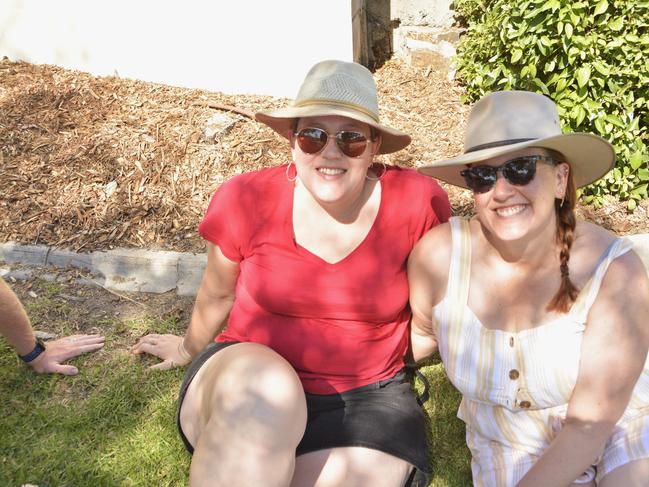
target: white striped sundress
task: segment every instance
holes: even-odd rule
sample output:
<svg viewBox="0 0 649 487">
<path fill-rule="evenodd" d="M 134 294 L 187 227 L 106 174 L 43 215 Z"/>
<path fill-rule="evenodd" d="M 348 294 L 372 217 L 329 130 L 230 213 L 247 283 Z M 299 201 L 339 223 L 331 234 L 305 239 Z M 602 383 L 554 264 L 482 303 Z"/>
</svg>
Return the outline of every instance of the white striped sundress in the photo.
<svg viewBox="0 0 649 487">
<path fill-rule="evenodd" d="M 472 453 L 472 473 L 475 487 L 514 487 L 548 446 L 561 428 L 567 409 L 567 404 L 576 382 L 580 359 L 580 350 L 588 312 L 597 295 L 604 275 L 611 261 L 631 249 L 630 241 L 618 238 L 602 256 L 593 276 L 582 290 L 568 313 L 544 325 L 514 333 L 485 328 L 468 306 L 471 247 L 470 229 L 467 219 L 452 218 L 452 252 L 446 296 L 433 310 L 436 335 L 440 352 L 448 377 L 463 396 L 457 416 L 466 423 L 467 443 Z M 649 359 L 636 385 L 629 405 L 619 421 L 599 461 L 577 480 L 583 482 L 601 478 L 615 468 L 631 461 L 649 457 Z"/>
</svg>

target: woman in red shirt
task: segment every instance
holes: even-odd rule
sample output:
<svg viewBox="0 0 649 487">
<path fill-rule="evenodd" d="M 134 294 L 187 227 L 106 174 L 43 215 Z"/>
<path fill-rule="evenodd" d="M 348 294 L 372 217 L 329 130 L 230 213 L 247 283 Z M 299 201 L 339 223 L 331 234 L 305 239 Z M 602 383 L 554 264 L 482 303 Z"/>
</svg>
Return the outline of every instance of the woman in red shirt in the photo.
<svg viewBox="0 0 649 487">
<path fill-rule="evenodd" d="M 152 334 L 141 339 L 133 351 L 151 353 L 164 360 L 157 369 L 192 363 L 181 386 L 178 422 L 182 438 L 193 457 L 190 472 L 190 485 L 244 486 L 378 486 L 427 485 L 428 474 L 424 418 L 403 372 L 409 317 L 406 259 L 416 242 L 428 229 L 450 218 L 450 208 L 446 194 L 435 182 L 409 169 L 374 164 L 374 155 L 398 151 L 409 144 L 410 136 L 379 123 L 376 88 L 370 71 L 355 63 L 324 61 L 311 68 L 294 103 L 284 109 L 258 113 L 256 118 L 290 140 L 293 163 L 240 175 L 223 184 L 214 196 L 198 231 L 208 242 L 208 262 L 186 337 Z"/>
</svg>

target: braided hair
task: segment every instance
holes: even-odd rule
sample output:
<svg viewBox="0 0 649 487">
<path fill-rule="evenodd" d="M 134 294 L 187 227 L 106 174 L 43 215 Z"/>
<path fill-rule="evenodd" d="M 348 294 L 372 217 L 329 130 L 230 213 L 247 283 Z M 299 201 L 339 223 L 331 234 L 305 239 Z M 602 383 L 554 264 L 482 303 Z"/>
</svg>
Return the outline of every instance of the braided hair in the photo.
<svg viewBox="0 0 649 487">
<path fill-rule="evenodd" d="M 576 299 L 579 291 L 570 279 L 568 262 L 570 258 L 570 251 L 575 237 L 576 219 L 574 211 L 577 198 L 574 180 L 571 169 L 568 175 L 568 179 L 564 199 L 555 199 L 556 227 L 556 242 L 560 252 L 560 262 L 561 282 L 560 287 L 547 306 L 547 311 L 555 311 L 563 313 L 567 312 Z M 558 160 L 563 161 L 566 158 L 559 154 Z"/>
</svg>

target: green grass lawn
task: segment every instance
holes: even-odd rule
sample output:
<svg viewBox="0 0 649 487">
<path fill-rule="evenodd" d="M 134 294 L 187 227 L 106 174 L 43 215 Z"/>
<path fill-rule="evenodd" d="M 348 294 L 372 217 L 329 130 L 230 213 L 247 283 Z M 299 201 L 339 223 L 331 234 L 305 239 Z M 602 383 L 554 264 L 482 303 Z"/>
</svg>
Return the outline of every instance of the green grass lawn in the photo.
<svg viewBox="0 0 649 487">
<path fill-rule="evenodd" d="M 136 319 L 111 317 L 95 324 L 108 338 L 102 352 L 80 358 L 74 362 L 82 372 L 76 377 L 36 375 L 21 363 L 4 340 L 0 340 L 0 393 L 3 403 L 0 413 L 0 486 L 17 487 L 29 483 L 40 487 L 57 486 L 91 487 L 104 486 L 179 486 L 187 484 L 190 459 L 178 436 L 175 425 L 175 402 L 183 371 L 149 372 L 145 368 L 152 362 L 131 355 L 128 350 L 138 337 L 149 331 L 166 332 L 182 332 L 178 318 L 156 318 L 143 314 Z M 426 406 L 430 419 L 431 463 L 434 473 L 431 486 L 463 487 L 470 485 L 469 454 L 464 444 L 464 426 L 455 416 L 460 397 L 446 379 L 441 364 L 434 363 L 422 369 L 431 382 L 431 397 Z M 61 335 L 77 332 L 77 327 L 66 318 L 70 311 L 57 300 L 58 287 L 42 284 L 38 298 L 25 304 L 36 328 L 43 329 L 41 314 L 47 312 L 49 330 Z M 52 310 L 61 318 L 52 323 Z"/>
</svg>

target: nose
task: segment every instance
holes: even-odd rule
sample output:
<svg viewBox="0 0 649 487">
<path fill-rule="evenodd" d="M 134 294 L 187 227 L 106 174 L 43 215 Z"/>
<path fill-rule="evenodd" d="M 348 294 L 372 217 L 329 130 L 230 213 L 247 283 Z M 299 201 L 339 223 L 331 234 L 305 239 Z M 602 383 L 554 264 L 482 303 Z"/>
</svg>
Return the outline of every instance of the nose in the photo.
<svg viewBox="0 0 649 487">
<path fill-rule="evenodd" d="M 493 197 L 499 199 L 503 199 L 509 196 L 513 191 L 513 185 L 503 176 L 501 171 L 497 171 L 496 176 L 496 181 L 492 189 L 493 193 Z"/>
<path fill-rule="evenodd" d="M 342 156 L 342 153 L 340 149 L 337 144 L 335 135 L 329 135 L 328 133 L 327 140 L 325 146 L 322 150 L 321 154 L 327 158 L 337 158 Z"/>
</svg>

